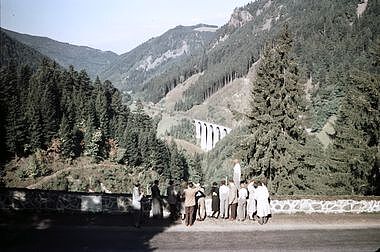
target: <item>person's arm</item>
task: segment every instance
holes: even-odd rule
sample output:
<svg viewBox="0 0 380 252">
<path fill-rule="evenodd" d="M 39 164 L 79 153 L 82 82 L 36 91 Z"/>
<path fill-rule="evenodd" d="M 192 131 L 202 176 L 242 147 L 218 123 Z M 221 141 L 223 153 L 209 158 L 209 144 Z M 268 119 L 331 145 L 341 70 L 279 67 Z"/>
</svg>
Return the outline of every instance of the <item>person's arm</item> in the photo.
<svg viewBox="0 0 380 252">
<path fill-rule="evenodd" d="M 144 196 L 144 192 L 140 192 L 139 197 L 139 201 L 141 201 Z"/>
</svg>

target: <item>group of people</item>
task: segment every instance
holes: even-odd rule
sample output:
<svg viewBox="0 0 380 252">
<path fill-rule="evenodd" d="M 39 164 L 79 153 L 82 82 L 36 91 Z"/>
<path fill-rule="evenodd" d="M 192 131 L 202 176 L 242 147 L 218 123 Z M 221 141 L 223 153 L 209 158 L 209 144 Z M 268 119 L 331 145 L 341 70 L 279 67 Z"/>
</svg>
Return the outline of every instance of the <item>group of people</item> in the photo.
<svg viewBox="0 0 380 252">
<path fill-rule="evenodd" d="M 222 180 L 219 187 L 217 182 L 213 183 L 210 191 L 212 212 L 210 218 L 219 218 L 233 220 L 243 221 L 247 219 L 254 220 L 257 215 L 259 225 L 266 224 L 271 214 L 269 200 L 269 193 L 264 180 L 241 181 L 241 168 L 238 160 L 234 160 L 233 174 L 231 181 Z M 184 187 L 177 189 L 172 180 L 170 180 L 166 191 L 171 220 L 175 220 L 181 217 L 187 227 L 194 224 L 195 220 L 203 221 L 206 217 L 206 207 L 205 200 L 206 196 L 205 189 L 199 185 L 189 182 Z M 163 202 L 159 187 L 159 181 L 156 179 L 151 187 L 152 207 L 153 218 L 162 218 L 163 214 Z M 134 218 L 135 226 L 139 226 L 141 217 L 141 201 L 143 197 L 143 192 L 139 189 L 140 185 L 136 182 L 132 195 L 132 205 L 135 210 Z"/>
</svg>

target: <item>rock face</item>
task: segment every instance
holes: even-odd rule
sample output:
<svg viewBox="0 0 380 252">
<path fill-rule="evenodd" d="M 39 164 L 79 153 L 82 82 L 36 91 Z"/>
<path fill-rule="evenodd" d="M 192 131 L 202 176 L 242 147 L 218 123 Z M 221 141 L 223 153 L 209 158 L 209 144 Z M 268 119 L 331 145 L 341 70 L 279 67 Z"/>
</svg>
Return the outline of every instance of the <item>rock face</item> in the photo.
<svg viewBox="0 0 380 252">
<path fill-rule="evenodd" d="M 160 36 L 151 39 L 132 50 L 122 55 L 100 74 L 101 79 L 108 79 L 118 88 L 122 90 L 131 90 L 135 91 L 143 87 L 146 82 L 158 75 L 163 73 L 174 64 L 180 64 L 184 58 L 202 51 L 208 45 L 209 41 L 213 38 L 218 27 L 204 24 L 200 24 L 193 26 L 178 26 L 166 32 Z"/>
<path fill-rule="evenodd" d="M 363 14 L 366 9 L 368 4 L 368 0 L 364 0 L 363 2 L 357 5 L 357 17 L 360 18 Z"/>
<path fill-rule="evenodd" d="M 228 23 L 228 26 L 231 26 L 235 28 L 238 28 L 244 25 L 248 22 L 254 19 L 253 18 L 253 17 L 248 11 L 239 9 L 235 9 L 231 16 L 231 17 Z"/>
</svg>

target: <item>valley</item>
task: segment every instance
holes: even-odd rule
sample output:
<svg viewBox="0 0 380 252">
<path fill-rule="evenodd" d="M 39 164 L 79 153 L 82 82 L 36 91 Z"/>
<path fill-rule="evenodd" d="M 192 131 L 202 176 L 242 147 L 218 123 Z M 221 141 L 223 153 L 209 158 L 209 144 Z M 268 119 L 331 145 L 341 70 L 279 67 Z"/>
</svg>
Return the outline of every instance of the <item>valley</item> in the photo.
<svg viewBox="0 0 380 252">
<path fill-rule="evenodd" d="M 274 195 L 309 194 L 316 195 L 357 194 L 361 195 L 378 194 L 380 189 L 379 92 L 380 4 L 376 1 L 328 1 L 258 0 L 233 9 L 227 23 L 220 27 L 208 24 L 178 25 L 123 54 L 60 42 L 49 38 L 22 34 L 1 28 L 1 73 L 0 124 L 1 184 L 10 187 L 27 187 L 76 191 L 88 190 L 120 192 L 130 190 L 134 179 L 139 179 L 145 188 L 156 178 L 164 185 L 170 179 L 199 182 L 207 187 L 213 182 L 229 177 L 233 158 L 241 160 L 243 178 L 267 179 L 270 190 Z M 231 128 L 231 133 L 217 143 L 213 149 L 205 152 L 196 138 L 194 119 Z"/>
</svg>

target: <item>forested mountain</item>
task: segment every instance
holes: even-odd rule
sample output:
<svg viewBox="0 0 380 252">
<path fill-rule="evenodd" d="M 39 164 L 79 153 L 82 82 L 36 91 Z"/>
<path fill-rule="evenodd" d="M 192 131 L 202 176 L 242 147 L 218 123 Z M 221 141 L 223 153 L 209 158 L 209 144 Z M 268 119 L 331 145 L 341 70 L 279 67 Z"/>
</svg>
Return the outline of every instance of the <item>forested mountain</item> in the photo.
<svg viewBox="0 0 380 252">
<path fill-rule="evenodd" d="M 175 143 L 167 143 L 156 137 L 156 122 L 144 113 L 141 106 L 137 106 L 137 111 L 131 111 L 122 101 L 121 93 L 108 81 L 101 82 L 98 77 L 92 82 L 85 70 L 77 71 L 70 65 L 67 70 L 26 45 L 12 39 L 2 32 L 1 36 L 0 99 L 0 185 L 13 186 L 21 186 L 36 182 L 45 176 L 54 175 L 52 180 L 40 185 L 40 188 L 70 190 L 102 190 L 98 181 L 94 184 L 93 179 L 100 181 L 115 192 L 128 191 L 135 180 L 139 178 L 141 169 L 147 172 L 154 178 L 164 181 L 168 179 L 187 179 L 191 176 L 201 176 L 199 161 L 177 149 Z M 63 171 L 70 170 L 70 165 L 77 162 L 82 164 L 83 172 L 78 175 L 75 184 L 72 180 L 73 173 Z M 108 172 L 105 173 L 103 168 L 96 163 L 110 161 Z M 147 185 L 151 180 L 143 179 L 142 184 Z M 90 179 L 82 174 L 90 173 Z M 117 176 L 117 180 L 107 178 Z"/>
<path fill-rule="evenodd" d="M 42 54 L 54 60 L 63 67 L 67 68 L 71 65 L 80 70 L 85 69 L 89 76 L 93 79 L 104 69 L 110 65 L 118 56 L 117 54 L 110 51 L 103 51 L 85 46 L 78 46 L 67 43 L 60 42 L 46 37 L 41 37 L 18 33 L 1 28 L 2 32 L 4 32 L 10 37 L 36 50 Z"/>
<path fill-rule="evenodd" d="M 343 2 L 329 1 L 257 1 L 235 10 L 229 23 L 219 29 L 208 50 L 194 62 L 204 62 L 203 70 L 177 99 L 177 110 L 188 110 L 180 115 L 193 115 L 203 107 L 210 107 L 204 113 L 215 111 L 210 106 L 210 101 L 215 102 L 217 96 L 226 94 L 225 90 L 235 90 L 230 85 L 241 85 L 239 80 L 250 81 L 252 86 L 233 94 L 238 103 L 247 104 L 239 98 L 248 96 L 242 94 L 251 91 L 250 108 L 243 113 L 253 121 L 248 120 L 249 127 L 235 128 L 231 135 L 219 142 L 215 149 L 205 155 L 203 169 L 207 180 L 229 176 L 231 165 L 230 160 L 233 156 L 243 159 L 243 171 L 246 177 L 264 177 L 268 179 L 270 189 L 277 194 L 379 194 L 379 168 L 380 160 L 378 128 L 380 122 L 379 107 L 380 94 L 379 71 L 379 21 L 380 5 L 378 1 L 347 1 Z M 182 87 L 178 82 L 183 72 L 191 73 L 192 65 L 175 66 L 180 69 L 159 77 L 155 87 L 146 92 L 156 98 L 165 95 L 166 90 L 176 85 Z M 330 123 L 330 129 L 324 133 L 327 141 L 321 141 L 320 130 L 329 118 L 337 118 L 336 123 Z M 291 42 L 284 50 L 282 34 L 285 25 L 288 30 Z M 258 73 L 247 79 L 246 73 L 254 68 Z M 220 118 L 213 118 L 217 124 L 228 117 L 221 114 Z M 218 99 L 221 106 L 230 114 L 223 99 Z M 293 87 L 286 82 L 297 82 L 299 86 Z M 282 56 L 286 54 L 290 61 L 284 62 Z M 299 95 L 299 87 L 304 93 Z M 242 121 L 242 116 L 234 119 Z M 304 100 L 301 104 L 294 101 Z"/>
<path fill-rule="evenodd" d="M 366 64 L 367 53 L 369 44 L 378 36 L 380 27 L 378 16 L 380 9 L 378 1 L 363 1 L 352 0 L 343 2 L 326 0 L 320 1 L 301 1 L 285 0 L 281 1 L 259 0 L 235 10 L 229 22 L 218 30 L 204 53 L 186 60 L 182 65 L 177 65 L 166 71 L 161 75 L 149 81 L 150 85 L 145 85 L 144 93 L 147 99 L 156 102 L 180 82 L 198 71 L 204 72 L 197 83 L 187 90 L 183 98 L 175 107 L 179 110 L 187 110 L 196 104 L 200 104 L 217 91 L 236 78 L 246 75 L 251 65 L 258 60 L 266 43 L 270 44 L 283 25 L 287 23 L 290 31 L 294 34 L 294 48 L 292 52 L 299 63 L 302 73 L 301 77 L 304 83 L 309 82 L 308 92 L 310 97 L 312 114 L 310 126 L 314 130 L 319 130 L 331 115 L 336 114 L 343 96 L 347 78 L 348 70 L 352 65 Z"/>
<path fill-rule="evenodd" d="M 152 78 L 163 72 L 167 69 L 182 62 L 185 58 L 199 54 L 206 48 L 209 42 L 214 36 L 217 27 L 210 25 L 201 24 L 193 26 L 178 26 L 166 32 L 160 36 L 151 39 L 132 50 L 122 55 L 114 62 L 100 75 L 102 79 L 108 79 L 114 83 L 114 85 L 122 90 L 139 90 Z"/>
<path fill-rule="evenodd" d="M 39 52 L 13 39 L 1 30 L 0 31 L 0 43 L 1 49 L 0 47 L 1 52 L 0 59 L 0 66 L 8 65 L 13 64 L 27 64 L 31 67 L 35 68 L 41 63 L 44 56 Z"/>
<path fill-rule="evenodd" d="M 76 72 L 73 67 L 62 68 L 55 62 L 41 59 L 42 55 L 2 33 L 2 43 L 1 92 L 0 150 L 6 159 L 4 182 L 8 185 L 16 185 L 54 173 L 60 169 L 49 166 L 58 160 L 64 167 L 68 163 L 74 166 L 84 159 L 86 164 L 93 162 L 103 165 L 96 179 L 105 181 L 115 190 L 125 190 L 124 182 L 132 183 L 134 178 L 142 178 L 145 182 L 153 178 L 168 179 L 193 179 L 200 183 L 204 175 L 208 182 L 231 176 L 231 158 L 242 159 L 243 178 L 267 178 L 270 191 L 277 194 L 380 194 L 379 104 L 380 98 L 379 58 L 380 52 L 380 3 L 376 1 L 284 0 L 279 1 L 259 0 L 234 10 L 228 23 L 220 28 L 204 25 L 185 27 L 179 26 L 117 58 L 101 74 L 99 78 L 92 82 L 85 71 Z M 161 125 L 169 130 L 166 134 L 192 142 L 192 119 L 203 114 L 201 119 L 236 128 L 210 151 L 202 156 L 189 156 L 172 144 L 156 137 L 157 122 L 167 121 Z M 58 181 L 45 186 L 52 189 L 66 180 L 64 189 L 83 190 L 93 185 L 92 179 L 66 171 Z M 135 102 L 133 111 L 122 102 L 121 92 L 134 90 L 134 98 L 157 103 L 144 107 L 144 102 Z M 145 114 L 144 109 L 153 111 L 154 119 Z M 331 126 L 328 131 L 323 131 L 328 120 Z M 325 135 L 326 143 L 318 136 L 322 131 Z M 120 90 L 115 89 L 110 81 L 100 81 L 109 78 Z M 83 181 L 80 187 L 75 184 L 77 180 Z"/>
</svg>

